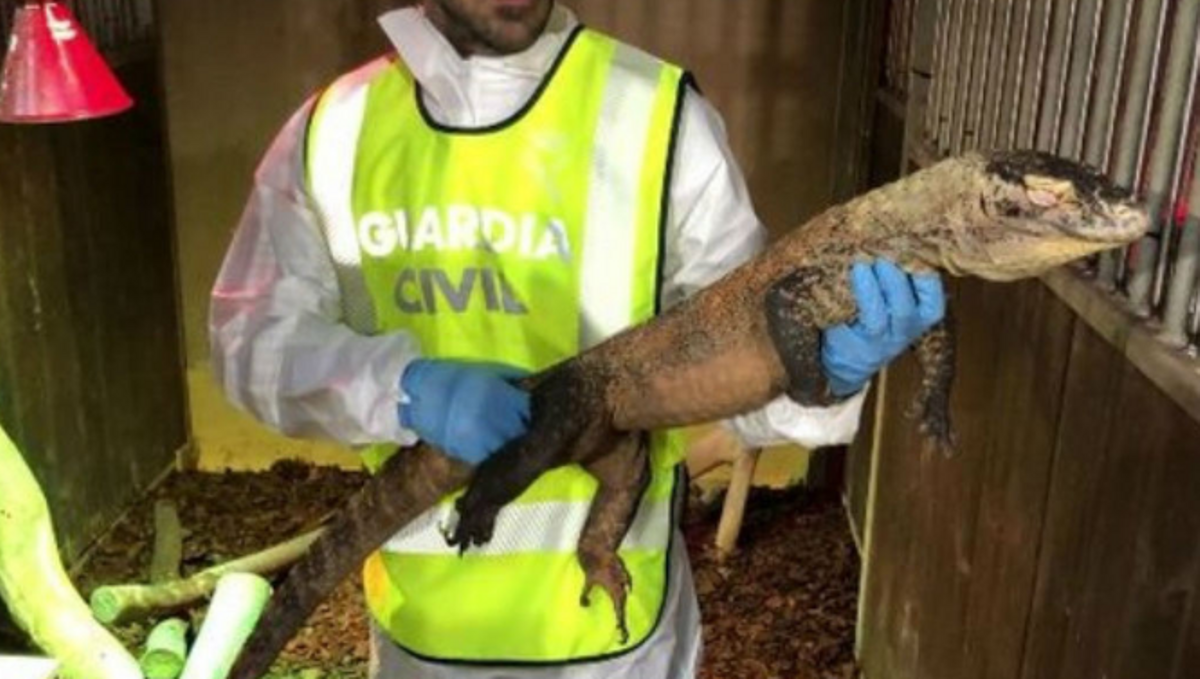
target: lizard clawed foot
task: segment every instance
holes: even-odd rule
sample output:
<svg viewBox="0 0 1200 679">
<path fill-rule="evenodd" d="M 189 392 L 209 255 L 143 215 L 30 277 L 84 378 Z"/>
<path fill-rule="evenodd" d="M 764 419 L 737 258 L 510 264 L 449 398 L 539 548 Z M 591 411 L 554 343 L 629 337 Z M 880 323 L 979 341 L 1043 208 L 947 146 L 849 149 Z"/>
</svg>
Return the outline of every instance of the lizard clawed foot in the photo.
<svg viewBox="0 0 1200 679">
<path fill-rule="evenodd" d="M 473 546 L 483 546 L 491 540 L 500 507 L 491 504 L 469 491 L 456 501 L 456 510 L 458 514 L 458 522 L 445 538 L 450 546 L 458 546 L 460 555 Z"/>
<path fill-rule="evenodd" d="M 909 418 L 917 420 L 919 424 L 919 431 L 933 447 L 947 459 L 954 457 L 957 451 L 957 440 L 950 422 L 948 405 L 939 405 L 932 399 L 921 399 L 906 413 Z"/>
<path fill-rule="evenodd" d="M 580 599 L 580 605 L 585 607 L 590 606 L 590 594 L 593 587 L 600 587 L 608 594 L 614 608 L 622 644 L 626 644 L 629 639 L 626 617 L 626 603 L 628 595 L 632 588 L 632 579 L 621 559 L 614 554 L 579 556 L 587 578 Z"/>
<path fill-rule="evenodd" d="M 957 452 L 957 439 L 947 423 L 935 423 L 923 422 L 920 426 L 920 432 L 935 449 L 948 459 L 954 457 Z"/>
</svg>

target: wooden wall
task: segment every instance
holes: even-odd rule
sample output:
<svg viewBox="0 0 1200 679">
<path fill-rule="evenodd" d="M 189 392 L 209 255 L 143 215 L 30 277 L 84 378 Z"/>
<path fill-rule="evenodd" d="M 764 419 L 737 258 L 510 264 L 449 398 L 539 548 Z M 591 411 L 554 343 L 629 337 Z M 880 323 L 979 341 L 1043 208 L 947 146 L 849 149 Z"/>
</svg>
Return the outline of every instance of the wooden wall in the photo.
<svg viewBox="0 0 1200 679">
<path fill-rule="evenodd" d="M 253 171 L 276 133 L 303 101 L 338 75 L 382 52 L 386 42 L 375 21 L 375 12 L 392 0 L 205 0 L 201 2 L 156 1 L 156 14 L 163 37 L 162 63 L 170 137 L 177 235 L 181 252 L 179 274 L 188 364 L 207 372 L 208 341 L 207 330 L 208 299 L 227 246 L 250 193 Z"/>
<path fill-rule="evenodd" d="M 1181 679 L 1200 676 L 1200 615 L 1196 614 L 1200 568 L 1200 425 L 1179 409 L 1039 281 L 1003 286 L 972 281 L 952 286 L 959 327 L 958 379 L 952 408 L 961 445 L 958 456 L 948 460 L 924 448 L 913 427 L 902 415 L 919 380 L 913 360 L 902 361 L 888 375 L 868 539 L 860 648 L 866 676 L 871 679 L 1077 679 Z"/>
<path fill-rule="evenodd" d="M 745 174 L 760 217 L 773 234 L 782 233 L 832 203 L 836 146 L 834 140 L 839 131 L 840 59 L 849 28 L 848 11 L 860 2 L 834 3 L 815 0 L 667 0 L 565 0 L 584 22 L 690 69 L 725 121 L 730 143 Z"/>
<path fill-rule="evenodd" d="M 148 55 L 125 64 L 117 73 L 138 103 L 133 111 L 110 119 L 51 126 L 0 126 L 0 422 L 23 450 L 47 493 L 65 554 L 72 558 L 117 516 L 133 497 L 166 470 L 186 440 L 170 214 L 168 177 L 155 58 Z"/>
</svg>

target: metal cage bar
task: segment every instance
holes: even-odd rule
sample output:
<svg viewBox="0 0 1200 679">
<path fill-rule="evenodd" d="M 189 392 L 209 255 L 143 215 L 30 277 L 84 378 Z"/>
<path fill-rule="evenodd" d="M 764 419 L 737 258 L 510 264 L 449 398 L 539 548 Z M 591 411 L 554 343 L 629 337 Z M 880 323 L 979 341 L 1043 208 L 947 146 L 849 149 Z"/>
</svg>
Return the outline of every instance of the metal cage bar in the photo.
<svg viewBox="0 0 1200 679">
<path fill-rule="evenodd" d="M 1170 28 L 1171 35 L 1166 51 L 1166 62 L 1161 87 L 1152 86 L 1148 98 L 1152 115 L 1147 116 L 1145 138 L 1138 164 L 1145 163 L 1144 190 L 1154 232 L 1138 248 L 1129 280 L 1129 300 L 1136 314 L 1149 315 L 1159 296 L 1164 273 L 1160 264 L 1164 266 L 1171 239 L 1171 205 L 1182 162 L 1181 130 L 1191 92 L 1191 72 L 1195 55 L 1196 19 L 1200 14 L 1200 4 L 1194 0 L 1187 0 L 1179 3 L 1172 21 L 1163 30 Z M 1160 44 L 1156 49 L 1161 59 L 1164 51 Z"/>
<path fill-rule="evenodd" d="M 1102 16 L 1099 42 L 1093 79 L 1095 91 L 1084 140 L 1083 161 L 1099 168 L 1109 171 L 1119 103 L 1118 93 L 1123 75 L 1132 24 L 1134 0 L 1106 0 Z M 1117 289 L 1118 252 L 1105 252 L 1098 257 L 1097 279 L 1102 288 L 1111 291 Z"/>
<path fill-rule="evenodd" d="M 1159 119 L 1149 164 L 1150 168 L 1147 195 L 1153 214 L 1160 224 L 1160 237 L 1149 300 L 1145 302 L 1130 296 L 1136 310 L 1156 306 L 1163 300 L 1171 264 L 1171 254 L 1176 234 L 1176 214 L 1179 197 L 1188 189 L 1180 185 L 1185 181 L 1184 164 L 1190 135 L 1185 135 L 1185 122 L 1195 120 L 1197 67 L 1200 62 L 1200 0 L 1186 0 L 1180 4 L 1172 23 L 1172 33 L 1167 66 L 1163 81 Z M 1164 316 L 1166 335 L 1178 338 L 1182 335 L 1184 311 L 1187 299 L 1167 300 Z"/>
<path fill-rule="evenodd" d="M 1073 48 L 1072 44 L 1078 0 L 1056 0 L 1052 9 L 1045 63 L 1044 78 L 1036 124 L 1035 145 L 1040 150 L 1051 152 L 1057 150 L 1064 102 L 1064 93 Z"/>
<path fill-rule="evenodd" d="M 1171 257 L 1178 234 L 1176 216 L 1180 200 L 1187 188 L 1182 185 L 1187 179 L 1184 166 L 1191 137 L 1187 123 L 1193 119 L 1196 100 L 1196 80 L 1197 68 L 1200 63 L 1200 44 L 1197 33 L 1200 28 L 1200 0 L 1184 0 L 1173 25 L 1172 54 L 1163 90 L 1167 101 L 1163 112 L 1174 121 L 1173 140 L 1162 143 L 1164 155 L 1171 157 L 1170 176 L 1163 225 L 1163 237 L 1160 241 L 1158 259 L 1155 267 L 1151 301 L 1154 306 L 1164 305 L 1169 270 L 1173 268 Z"/>
<path fill-rule="evenodd" d="M 1152 102 L 1152 91 L 1156 84 L 1157 66 L 1161 51 L 1161 38 L 1168 6 L 1165 0 L 1139 0 L 1130 35 L 1129 55 L 1118 97 L 1119 103 L 1114 144 L 1109 170 L 1110 175 L 1116 183 L 1131 189 L 1139 188 Z M 1126 278 L 1127 266 L 1131 259 L 1142 257 L 1146 251 L 1154 248 L 1155 236 L 1148 236 L 1131 248 L 1123 249 L 1117 257 L 1115 278 L 1119 281 Z M 1147 281 L 1145 289 L 1150 289 Z"/>
<path fill-rule="evenodd" d="M 1009 44 L 1008 74 L 1005 81 L 1005 89 L 1001 99 L 1005 104 L 998 113 L 994 135 L 994 146 L 1009 148 L 1015 146 L 1019 119 L 1019 110 L 1023 95 L 1027 64 L 1027 54 L 1031 31 L 1034 4 L 1032 0 L 1017 0 L 1014 6 L 1013 31 L 1016 37 Z"/>
<path fill-rule="evenodd" d="M 1011 146 L 1029 148 L 1035 145 L 1037 124 L 1042 96 L 1052 14 L 1049 3 L 1040 0 L 1034 2 L 1031 7 L 1029 39 L 1026 46 L 1027 50 L 1023 85 L 1015 137 Z"/>
<path fill-rule="evenodd" d="M 1118 92 L 1127 50 L 1132 19 L 1133 0 L 1105 0 L 1101 21 L 1100 36 L 1097 47 L 1094 74 L 1094 95 L 1091 102 L 1091 110 L 1084 139 L 1083 160 L 1099 168 L 1108 169 L 1110 161 L 1118 106 Z"/>
<path fill-rule="evenodd" d="M 946 46 L 945 42 L 948 36 L 949 21 L 948 16 L 952 0 L 930 0 L 936 3 L 934 33 L 930 74 L 930 86 L 925 113 L 925 125 L 924 132 L 926 141 L 936 144 L 940 111 L 939 104 L 941 93 L 944 87 L 949 60 L 945 59 Z"/>
<path fill-rule="evenodd" d="M 937 139 L 937 152 L 945 153 L 951 149 L 951 130 L 954 124 L 954 112 L 959 74 L 957 68 L 944 69 L 944 85 L 939 102 L 939 123 Z M 972 0 L 956 0 L 952 6 L 949 19 L 948 38 L 945 60 L 947 64 L 960 64 L 961 47 L 964 27 L 966 23 L 965 17 L 968 7 Z"/>
<path fill-rule="evenodd" d="M 1191 153 L 1190 171 L 1182 178 L 1188 185 L 1187 192 L 1179 191 L 1183 197 L 1182 211 L 1184 218 L 1180 231 L 1179 243 L 1164 307 L 1162 339 L 1174 347 L 1185 347 L 1189 342 L 1189 334 L 1194 337 L 1194 330 L 1189 333 L 1189 328 L 1194 328 L 1200 318 L 1196 308 L 1197 271 L 1200 260 L 1200 154 L 1196 146 L 1200 133 L 1200 109 L 1195 100 L 1196 81 L 1193 81 L 1193 98 L 1191 116 L 1189 149 Z"/>
<path fill-rule="evenodd" d="M 981 98 L 982 104 L 981 116 L 978 125 L 978 146 L 982 149 L 989 149 L 997 144 L 998 126 L 1005 94 L 1008 85 L 1010 48 L 1012 40 L 1014 10 L 1018 0 L 997 0 L 996 20 L 992 31 L 988 83 Z"/>
<path fill-rule="evenodd" d="M 1062 110 L 1060 134 L 1058 148 L 1060 155 L 1078 160 L 1082 159 L 1083 145 L 1094 82 L 1093 77 L 1102 22 L 1104 0 L 1080 0 L 1076 11 L 1075 30 Z"/>
<path fill-rule="evenodd" d="M 965 107 L 963 144 L 965 148 L 977 149 L 982 147 L 983 121 L 988 89 L 993 79 L 992 49 L 994 26 L 998 23 L 996 15 L 1005 0 L 979 0 L 984 5 L 981 9 L 981 20 L 978 27 L 973 61 L 971 94 Z"/>
<path fill-rule="evenodd" d="M 980 22 L 981 6 L 985 0 L 971 0 L 963 28 L 963 40 L 959 53 L 963 66 L 960 70 L 953 105 L 952 122 L 949 145 L 952 154 L 962 153 L 966 126 L 967 112 L 972 91 L 972 85 L 976 39 Z"/>
<path fill-rule="evenodd" d="M 1111 170 L 1115 181 L 1129 188 L 1136 188 L 1140 181 L 1142 161 L 1152 102 L 1151 93 L 1156 83 L 1157 65 L 1161 51 L 1160 36 L 1164 27 L 1167 4 L 1165 0 L 1140 0 L 1136 22 L 1132 34 L 1131 56 L 1125 75 L 1125 81 L 1120 94 L 1121 106 L 1113 160 Z"/>
</svg>

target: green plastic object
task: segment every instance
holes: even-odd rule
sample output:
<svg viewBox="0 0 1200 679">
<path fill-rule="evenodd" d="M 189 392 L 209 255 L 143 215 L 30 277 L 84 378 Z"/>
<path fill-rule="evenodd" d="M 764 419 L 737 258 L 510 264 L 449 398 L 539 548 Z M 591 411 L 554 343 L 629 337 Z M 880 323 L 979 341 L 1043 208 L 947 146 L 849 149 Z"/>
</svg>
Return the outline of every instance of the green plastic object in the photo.
<svg viewBox="0 0 1200 679">
<path fill-rule="evenodd" d="M 4 679 L 55 679 L 59 665 L 56 661 L 48 658 L 0 655 L 0 676 Z"/>
<path fill-rule="evenodd" d="M 187 658 L 187 633 L 190 625 L 184 620 L 177 618 L 170 618 L 156 625 L 147 638 L 145 649 L 139 661 L 141 668 L 147 679 L 177 679 L 182 672 Z"/>
<path fill-rule="evenodd" d="M 221 577 L 217 584 L 215 593 L 180 679 L 226 679 L 237 657 L 258 621 L 271 594 L 271 586 L 265 578 L 251 573 L 231 573 Z"/>
<path fill-rule="evenodd" d="M 220 579 L 228 573 L 253 573 L 265 575 L 282 569 L 297 561 L 324 532 L 324 528 L 314 530 L 262 551 L 214 566 L 183 579 L 153 584 L 133 584 L 101 586 L 92 591 L 90 602 L 94 616 L 106 625 L 129 621 L 156 612 L 165 613 L 184 608 L 209 596 Z"/>
<path fill-rule="evenodd" d="M 59 676 L 63 679 L 144 679 L 138 663 L 126 649 L 96 620 L 66 573 L 59 556 L 50 513 L 44 494 L 17 447 L 4 430 L 0 427 L 0 595 L 16 622 L 40 649 L 60 663 Z"/>
</svg>

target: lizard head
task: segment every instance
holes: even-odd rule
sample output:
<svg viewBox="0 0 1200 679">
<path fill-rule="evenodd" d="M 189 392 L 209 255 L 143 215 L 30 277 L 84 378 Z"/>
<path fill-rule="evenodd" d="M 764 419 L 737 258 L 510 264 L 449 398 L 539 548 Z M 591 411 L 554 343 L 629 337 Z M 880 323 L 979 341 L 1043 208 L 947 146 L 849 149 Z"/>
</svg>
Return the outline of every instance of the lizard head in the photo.
<svg viewBox="0 0 1200 679">
<path fill-rule="evenodd" d="M 1115 185 L 1094 169 L 1050 154 L 1028 151 L 993 153 L 984 160 L 982 193 L 979 202 L 983 217 L 973 235 L 974 242 L 962 254 L 973 253 L 958 267 L 974 275 L 993 280 L 1006 280 L 1037 275 L 1056 266 L 1100 251 L 1125 245 L 1139 238 L 1148 228 L 1148 216 L 1127 191 Z"/>
</svg>

